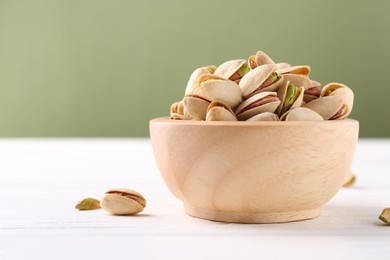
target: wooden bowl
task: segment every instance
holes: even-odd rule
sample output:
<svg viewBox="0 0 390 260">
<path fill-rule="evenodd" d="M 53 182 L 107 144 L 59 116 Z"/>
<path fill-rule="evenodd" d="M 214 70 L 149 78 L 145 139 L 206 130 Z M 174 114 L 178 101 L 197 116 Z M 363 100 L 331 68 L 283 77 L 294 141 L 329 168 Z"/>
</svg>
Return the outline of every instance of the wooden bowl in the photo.
<svg viewBox="0 0 390 260">
<path fill-rule="evenodd" d="M 164 181 L 173 194 L 184 203 L 185 212 L 192 216 L 215 221 L 249 223 L 270 223 L 294 221 L 313 218 L 320 215 L 322 206 L 334 196 L 343 184 L 350 167 L 358 138 L 359 122 L 351 119 L 316 122 L 230 122 L 178 121 L 164 118 L 150 120 L 150 135 L 156 161 Z"/>
</svg>

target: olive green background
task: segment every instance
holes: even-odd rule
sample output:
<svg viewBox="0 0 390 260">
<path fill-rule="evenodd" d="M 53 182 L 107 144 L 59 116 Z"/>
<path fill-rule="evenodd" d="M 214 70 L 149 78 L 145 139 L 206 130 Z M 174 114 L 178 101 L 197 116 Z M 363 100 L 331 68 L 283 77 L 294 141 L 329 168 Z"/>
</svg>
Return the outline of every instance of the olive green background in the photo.
<svg viewBox="0 0 390 260">
<path fill-rule="evenodd" d="M 351 117 L 360 120 L 360 137 L 390 137 L 390 111 L 387 100 L 390 94 L 389 78 L 390 70 L 390 1 L 271 1 L 160 1 L 38 0 L 34 1 L 0 0 L 0 136 L 6 137 L 99 136 L 148 136 L 148 122 L 151 118 L 169 115 L 170 104 L 182 98 L 189 75 L 198 67 L 211 64 L 218 65 L 228 59 L 245 58 L 259 50 L 265 51 L 277 62 L 285 61 L 295 65 L 308 64 L 312 69 L 311 77 L 324 84 L 334 81 L 345 83 L 355 91 L 355 103 Z"/>
</svg>

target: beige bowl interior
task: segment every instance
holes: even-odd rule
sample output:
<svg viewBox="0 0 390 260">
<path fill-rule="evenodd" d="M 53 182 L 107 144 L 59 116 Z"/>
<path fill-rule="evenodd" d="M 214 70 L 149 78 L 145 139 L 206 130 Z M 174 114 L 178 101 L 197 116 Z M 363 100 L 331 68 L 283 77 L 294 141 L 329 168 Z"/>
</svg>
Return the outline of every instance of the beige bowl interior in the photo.
<svg viewBox="0 0 390 260">
<path fill-rule="evenodd" d="M 349 119 L 319 122 L 216 122 L 194 121 L 177 121 L 164 118 L 150 120 L 150 135 L 156 161 L 161 174 L 166 184 L 173 194 L 183 202 L 186 213 L 193 216 L 218 221 L 248 223 L 270 223 L 292 221 L 318 217 L 324 203 L 331 199 L 341 187 L 351 164 L 357 142 L 359 125 L 357 121 Z"/>
</svg>

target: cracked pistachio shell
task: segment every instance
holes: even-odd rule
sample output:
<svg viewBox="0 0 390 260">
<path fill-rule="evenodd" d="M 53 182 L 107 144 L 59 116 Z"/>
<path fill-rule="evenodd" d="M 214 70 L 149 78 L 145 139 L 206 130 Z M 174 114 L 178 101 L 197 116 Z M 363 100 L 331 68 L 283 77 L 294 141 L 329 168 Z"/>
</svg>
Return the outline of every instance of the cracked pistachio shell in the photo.
<svg viewBox="0 0 390 260">
<path fill-rule="evenodd" d="M 247 121 L 279 121 L 279 117 L 274 113 L 270 112 L 265 112 L 258 114 L 246 120 Z"/>
<path fill-rule="evenodd" d="M 320 97 L 321 95 L 321 85 L 319 82 L 312 80 L 311 79 L 311 84 L 306 90 L 305 88 L 304 97 L 304 102 L 307 103 L 311 101 Z"/>
<path fill-rule="evenodd" d="M 186 118 L 190 117 L 191 119 L 198 120 L 205 120 L 207 109 L 211 101 L 204 97 L 199 95 L 193 94 L 189 94 L 184 97 L 183 101 L 185 112 L 185 118 Z"/>
<path fill-rule="evenodd" d="M 237 121 L 237 119 L 234 113 L 230 107 L 228 105 L 221 101 L 216 100 L 216 101 L 211 102 L 207 110 L 206 119 L 206 121 Z"/>
<path fill-rule="evenodd" d="M 183 120 L 185 119 L 184 115 L 176 113 L 171 113 L 170 118 L 170 119 L 175 120 Z"/>
<path fill-rule="evenodd" d="M 198 79 L 199 90 L 205 98 L 211 101 L 218 100 L 225 102 L 228 106 L 232 108 L 232 109 L 236 107 L 241 103 L 242 99 L 242 95 L 241 90 L 238 84 L 233 81 L 226 79 L 216 75 L 201 75 Z"/>
<path fill-rule="evenodd" d="M 277 89 L 283 81 L 283 77 L 273 73 L 274 71 L 275 65 L 271 64 L 266 64 L 255 68 L 243 76 L 239 84 L 244 98 L 247 98 L 256 93 L 262 91 L 273 91 Z M 273 77 L 273 75 L 277 76 L 277 80 L 269 86 L 262 88 L 260 87 L 271 77 Z"/>
<path fill-rule="evenodd" d="M 310 88 L 311 84 L 311 80 L 307 77 L 302 75 L 292 74 L 284 74 L 283 77 L 284 81 L 290 81 L 291 84 L 293 84 L 298 87 L 303 87 L 306 89 Z"/>
<path fill-rule="evenodd" d="M 101 205 L 102 209 L 106 210 L 106 211 L 116 215 L 133 215 L 138 213 L 142 211 L 146 206 L 146 201 L 144 197 L 139 193 L 133 190 L 122 188 L 118 189 L 114 189 L 107 191 L 101 201 Z"/>
<path fill-rule="evenodd" d="M 309 75 L 311 70 L 309 66 L 305 65 L 301 65 L 303 66 L 292 66 L 278 69 L 275 71 L 279 74 L 292 74 L 303 75 L 308 76 Z"/>
<path fill-rule="evenodd" d="M 351 112 L 353 107 L 354 95 L 353 91 L 350 88 L 343 84 L 339 83 L 329 83 L 323 87 L 321 94 L 321 96 L 325 97 L 326 96 L 340 96 L 342 99 L 346 109 L 345 113 L 340 117 L 337 119 L 342 119 L 347 117 Z"/>
<path fill-rule="evenodd" d="M 290 67 L 291 67 L 291 65 L 287 63 L 283 62 L 278 63 L 274 64 L 276 65 L 276 70 L 284 69 Z"/>
<path fill-rule="evenodd" d="M 177 114 L 184 115 L 184 106 L 182 101 L 178 101 L 180 102 L 175 102 L 171 105 L 170 112 L 171 116 L 173 114 Z"/>
<path fill-rule="evenodd" d="M 215 66 L 211 65 L 209 66 L 207 66 L 199 68 L 194 71 L 193 72 L 190 77 L 185 90 L 185 95 L 192 93 L 192 92 L 196 86 L 197 81 L 200 75 L 207 74 L 212 74 L 215 72 L 216 68 Z"/>
<path fill-rule="evenodd" d="M 271 92 L 267 91 L 265 92 L 261 92 L 254 95 L 241 103 L 237 108 L 235 113 L 239 121 L 244 121 L 258 114 L 265 112 L 274 112 L 279 105 L 280 101 L 277 96 L 276 92 Z"/>
<path fill-rule="evenodd" d="M 285 113 L 289 110 L 296 107 L 300 107 L 302 104 L 304 92 L 304 87 L 297 87 L 294 83 L 293 85 L 290 81 L 286 81 L 283 85 L 282 84 L 278 90 L 277 94 L 281 102 L 277 108 L 275 113 L 279 115 L 280 116 Z"/>
<path fill-rule="evenodd" d="M 321 97 L 310 102 L 304 105 L 304 107 L 308 108 L 313 110 L 322 116 L 324 120 L 328 120 L 329 119 L 333 116 L 341 109 L 343 105 L 343 101 L 341 97 L 336 95 L 332 96 L 329 96 Z"/>
<path fill-rule="evenodd" d="M 316 112 L 310 109 L 302 107 L 297 107 L 288 111 L 281 116 L 281 121 L 324 121 L 324 120 L 321 115 L 320 115 Z"/>
<path fill-rule="evenodd" d="M 259 66 L 266 64 L 275 64 L 275 63 L 267 54 L 262 51 L 259 51 L 255 54 L 257 55 L 251 55 L 248 59 L 248 63 L 250 68 L 253 69 Z"/>
<path fill-rule="evenodd" d="M 233 60 L 227 61 L 222 64 L 215 70 L 214 75 L 220 76 L 226 79 L 237 80 L 235 79 L 231 79 L 232 76 L 239 71 L 242 67 L 246 65 L 246 60 L 244 59 L 235 59 L 237 60 Z M 240 78 L 245 74 L 244 72 L 243 75 L 240 75 Z"/>
</svg>

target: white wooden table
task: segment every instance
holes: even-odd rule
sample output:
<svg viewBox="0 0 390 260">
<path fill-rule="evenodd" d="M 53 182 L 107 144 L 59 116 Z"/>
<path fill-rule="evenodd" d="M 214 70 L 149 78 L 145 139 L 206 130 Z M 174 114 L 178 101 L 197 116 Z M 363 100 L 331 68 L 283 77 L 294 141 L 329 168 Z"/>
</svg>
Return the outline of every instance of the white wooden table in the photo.
<svg viewBox="0 0 390 260">
<path fill-rule="evenodd" d="M 159 174 L 148 139 L 0 139 L 0 260 L 19 259 L 183 259 L 373 259 L 390 259 L 390 225 L 382 224 L 378 217 L 384 207 L 390 207 L 390 140 L 380 139 L 360 140 L 352 169 L 357 175 L 358 180 L 354 187 L 341 190 L 325 207 L 321 217 L 311 220 L 280 224 L 230 224 L 207 221 L 185 215 L 180 202 L 167 190 Z M 100 198 L 106 190 L 114 187 L 127 187 L 140 191 L 149 203 L 141 215 L 130 217 L 112 216 L 100 210 L 78 212 L 73 206 L 84 197 Z"/>
</svg>

